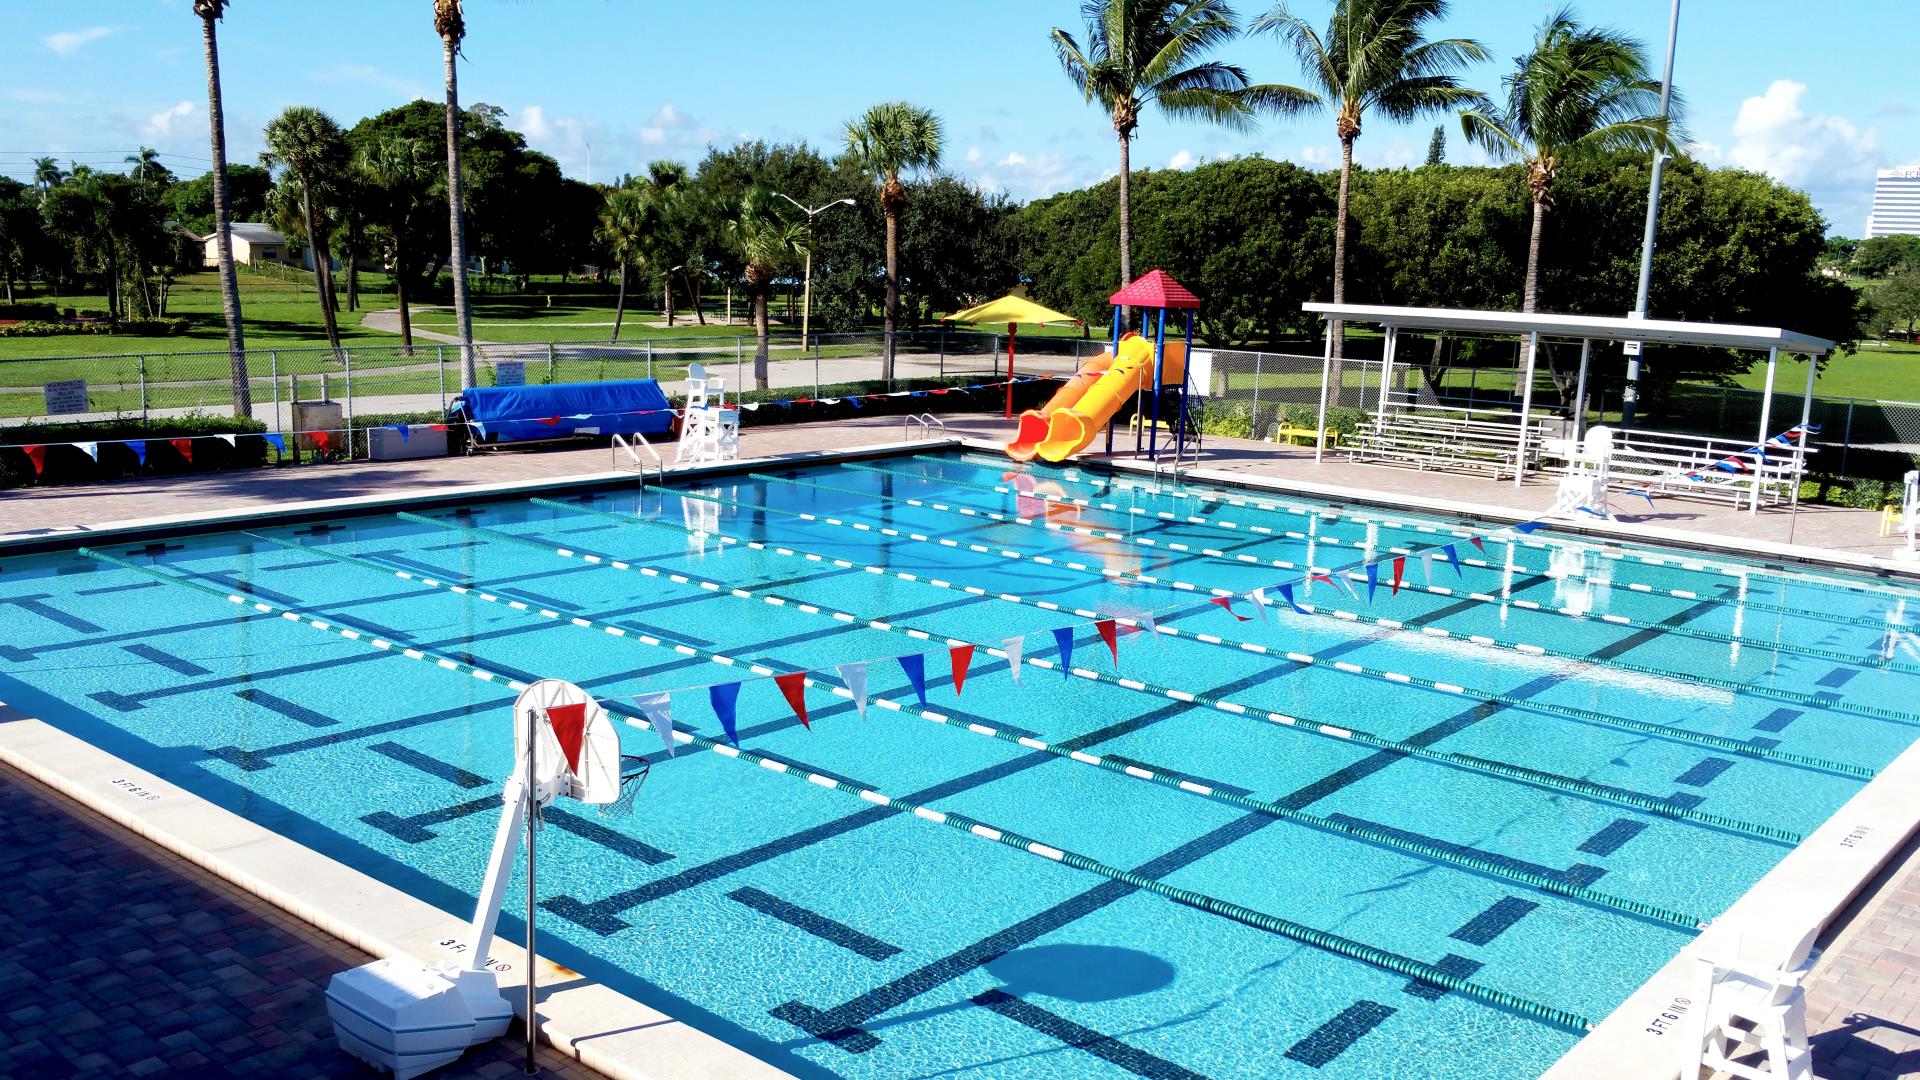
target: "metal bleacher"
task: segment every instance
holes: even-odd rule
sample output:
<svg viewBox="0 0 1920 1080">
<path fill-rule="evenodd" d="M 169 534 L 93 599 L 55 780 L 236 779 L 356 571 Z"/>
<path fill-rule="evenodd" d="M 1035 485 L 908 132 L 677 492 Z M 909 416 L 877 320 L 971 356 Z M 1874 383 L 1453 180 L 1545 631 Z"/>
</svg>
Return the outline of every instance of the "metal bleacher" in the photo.
<svg viewBox="0 0 1920 1080">
<path fill-rule="evenodd" d="M 1357 433 L 1347 451 L 1351 461 L 1431 470 L 1485 473 L 1496 479 L 1512 477 L 1521 466 L 1530 470 L 1540 468 L 1542 447 L 1549 433 L 1547 420 L 1533 418 L 1527 431 L 1526 461 L 1522 462 L 1520 449 L 1522 428 L 1518 417 L 1510 411 L 1461 408 L 1415 402 L 1391 402 L 1389 408 L 1376 415 L 1374 426 Z"/>
</svg>

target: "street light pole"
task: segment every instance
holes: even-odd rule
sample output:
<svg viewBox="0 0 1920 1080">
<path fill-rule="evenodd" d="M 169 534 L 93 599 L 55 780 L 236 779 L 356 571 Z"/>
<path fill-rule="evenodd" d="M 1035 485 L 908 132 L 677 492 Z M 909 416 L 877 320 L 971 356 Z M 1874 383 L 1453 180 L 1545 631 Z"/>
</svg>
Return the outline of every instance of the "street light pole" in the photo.
<svg viewBox="0 0 1920 1080">
<path fill-rule="evenodd" d="M 1653 157 L 1649 195 L 1637 289 L 1636 305 L 1629 318 L 1643 319 L 1647 316 L 1653 253 L 1656 237 L 1658 213 L 1663 171 L 1668 155 L 1657 149 Z M 1641 365 L 1641 342 L 1627 342 L 1627 368 L 1622 407 L 1622 427 L 1631 426 L 1635 416 Z M 1664 120 L 1669 116 L 1675 52 L 1681 0 L 1673 0 L 1672 4 L 1666 57 L 1660 102 L 1660 115 Z"/>
<path fill-rule="evenodd" d="M 851 198 L 838 199 L 817 207 L 810 208 L 783 193 L 775 192 L 777 196 L 787 201 L 807 215 L 809 244 L 806 251 L 804 263 L 803 306 L 803 329 L 801 347 L 804 351 L 809 346 L 810 336 L 811 260 L 812 219 L 818 213 L 837 205 L 854 205 L 855 201 Z"/>
</svg>

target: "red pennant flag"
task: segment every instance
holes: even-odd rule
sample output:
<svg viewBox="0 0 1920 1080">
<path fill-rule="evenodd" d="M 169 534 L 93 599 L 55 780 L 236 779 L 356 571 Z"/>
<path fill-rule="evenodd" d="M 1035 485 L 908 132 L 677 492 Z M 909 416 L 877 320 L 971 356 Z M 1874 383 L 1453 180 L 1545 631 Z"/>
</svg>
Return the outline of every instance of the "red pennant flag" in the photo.
<svg viewBox="0 0 1920 1080">
<path fill-rule="evenodd" d="M 322 454 L 328 452 L 330 448 L 330 433 L 322 431 L 308 433 L 314 445 Z"/>
<path fill-rule="evenodd" d="M 807 673 L 803 671 L 774 676 L 774 680 L 803 726 L 810 730 L 804 696 Z"/>
<path fill-rule="evenodd" d="M 1238 621 L 1249 621 L 1249 617 L 1240 615 L 1232 609 L 1231 605 L 1232 597 L 1212 597 L 1209 602 L 1223 608 Z"/>
<path fill-rule="evenodd" d="M 540 418 L 539 423 L 549 426 L 557 426 L 561 418 L 555 417 Z"/>
<path fill-rule="evenodd" d="M 1116 668 L 1117 668 L 1117 625 L 1115 619 L 1105 619 L 1094 622 L 1095 627 L 1103 641 L 1108 645 Z"/>
<path fill-rule="evenodd" d="M 1477 536 L 1473 536 L 1468 539 L 1482 554 L 1485 554 L 1485 549 L 1481 537 Z"/>
<path fill-rule="evenodd" d="M 964 684 L 975 648 L 972 644 L 950 647 L 950 655 L 952 677 L 957 696 L 963 691 Z"/>
<path fill-rule="evenodd" d="M 439 431 L 448 431 L 448 425 L 444 424 L 433 424 L 428 426 L 430 430 Z"/>
<path fill-rule="evenodd" d="M 31 461 L 36 477 L 42 473 L 44 467 L 45 445 L 29 445 L 21 448 Z"/>
<path fill-rule="evenodd" d="M 1330 585 L 1336 585 L 1335 581 L 1331 576 L 1324 574 L 1312 574 L 1311 579 L 1315 581 L 1323 581 Z"/>
<path fill-rule="evenodd" d="M 169 440 L 171 446 L 190 464 L 192 463 L 192 438 L 176 438 Z"/>
<path fill-rule="evenodd" d="M 1398 556 L 1393 559 L 1392 595 L 1396 595 L 1402 583 L 1404 572 L 1405 556 Z"/>
<path fill-rule="evenodd" d="M 580 767 L 580 759 L 583 743 L 587 704 L 581 703 L 552 706 L 547 709 L 547 719 L 567 759 L 570 769 L 577 773 Z"/>
</svg>

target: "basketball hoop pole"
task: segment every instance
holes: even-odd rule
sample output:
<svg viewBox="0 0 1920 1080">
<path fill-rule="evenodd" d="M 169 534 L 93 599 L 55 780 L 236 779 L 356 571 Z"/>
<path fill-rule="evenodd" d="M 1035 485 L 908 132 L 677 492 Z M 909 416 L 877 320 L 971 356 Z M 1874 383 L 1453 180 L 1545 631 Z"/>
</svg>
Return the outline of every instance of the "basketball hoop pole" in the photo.
<svg viewBox="0 0 1920 1080">
<path fill-rule="evenodd" d="M 525 769 L 528 781 L 524 786 L 526 801 L 526 949 L 526 1043 L 524 1073 L 530 1076 L 537 1074 L 535 1051 L 537 1037 L 536 988 L 535 958 L 536 954 L 535 929 L 535 849 L 539 808 L 537 800 L 535 761 L 537 741 L 537 723 L 541 710 L 532 707 L 527 710 L 526 753 Z"/>
</svg>

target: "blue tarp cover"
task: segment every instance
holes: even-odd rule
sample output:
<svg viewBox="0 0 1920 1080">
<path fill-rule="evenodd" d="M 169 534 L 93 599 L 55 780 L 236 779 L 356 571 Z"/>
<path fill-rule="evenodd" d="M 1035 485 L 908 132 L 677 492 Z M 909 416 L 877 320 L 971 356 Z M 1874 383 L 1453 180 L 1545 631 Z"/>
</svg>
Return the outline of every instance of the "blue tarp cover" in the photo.
<svg viewBox="0 0 1920 1080">
<path fill-rule="evenodd" d="M 497 443 L 596 434 L 667 433 L 674 422 L 667 398 L 653 379 L 511 387 L 476 387 L 464 391 L 449 410 L 449 420 L 469 422 L 481 438 Z"/>
</svg>

